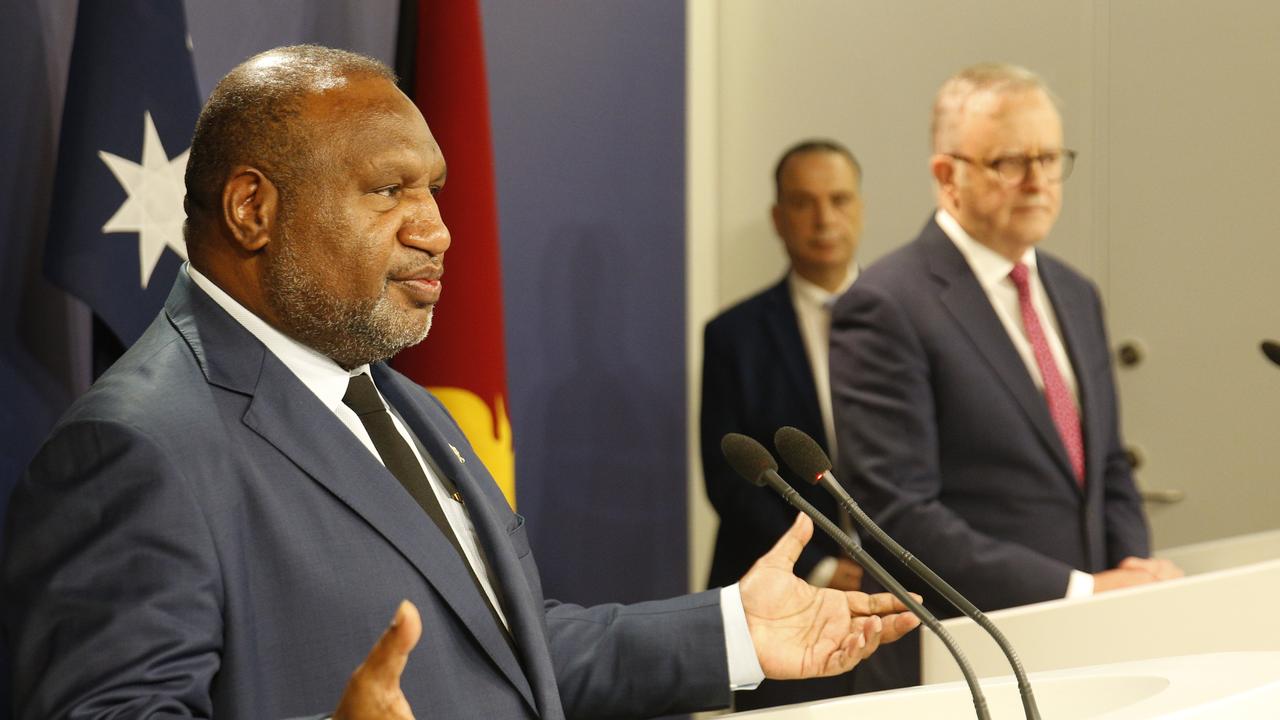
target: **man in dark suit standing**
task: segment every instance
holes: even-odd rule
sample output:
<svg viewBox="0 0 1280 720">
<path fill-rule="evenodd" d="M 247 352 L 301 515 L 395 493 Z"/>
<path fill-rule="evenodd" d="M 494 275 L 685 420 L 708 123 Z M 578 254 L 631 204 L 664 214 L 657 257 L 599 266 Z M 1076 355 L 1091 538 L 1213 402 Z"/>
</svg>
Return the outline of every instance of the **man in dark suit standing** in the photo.
<svg viewBox="0 0 1280 720">
<path fill-rule="evenodd" d="M 1061 118 L 1051 93 L 1031 71 L 1007 65 L 982 65 L 964 70 L 943 84 L 934 108 L 932 170 L 939 208 L 915 241 L 877 262 L 835 306 L 831 339 L 832 392 L 841 453 L 839 475 L 870 515 L 890 534 L 984 610 L 1106 591 L 1181 574 L 1169 562 L 1151 559 L 1147 525 L 1120 438 L 1117 403 L 1101 302 L 1092 282 L 1035 246 L 1049 234 L 1060 210 L 1063 184 L 1072 170 L 1075 153 L 1064 146 Z M 918 682 L 918 643 L 902 644 L 890 658 L 859 669 L 859 688 L 877 689 Z M 935 612 L 952 614 L 954 610 L 926 592 Z"/>
<path fill-rule="evenodd" d="M 832 140 L 806 140 L 789 148 L 776 163 L 772 222 L 791 263 L 786 276 L 774 286 L 728 309 L 708 323 L 705 333 L 701 412 L 701 449 L 707 493 L 720 518 L 708 587 L 735 583 L 791 520 L 790 507 L 775 495 L 743 482 L 726 463 L 718 446 L 726 432 L 748 434 L 770 447 L 775 430 L 787 424 L 806 431 L 834 455 L 834 439 L 828 382 L 827 351 L 831 303 L 854 282 L 858 272 L 854 259 L 862 228 L 861 169 L 853 153 Z M 757 690 L 735 696 L 735 709 L 760 708 L 848 694 L 853 689 L 851 674 L 837 677 L 797 681 L 765 681 Z M 861 568 L 843 555 L 835 543 L 823 535 L 810 543 L 797 563 L 796 572 L 815 586 L 859 590 Z M 798 491 L 830 517 L 838 517 L 838 507 L 829 495 L 798 478 L 788 477 Z"/>
<path fill-rule="evenodd" d="M 731 689 L 771 678 L 844 673 L 879 644 L 915 626 L 890 597 L 812 589 L 790 572 L 813 527 L 799 519 L 736 586 L 664 601 L 585 608 L 545 600 L 524 527 L 439 401 L 382 361 L 425 337 L 442 290 L 443 256 L 452 241 L 434 198 L 445 184 L 446 164 L 420 113 L 381 64 L 361 56 L 311 45 L 263 52 L 236 68 L 215 88 L 198 121 L 185 177 L 189 264 L 182 268 L 164 309 L 139 341 L 64 417 L 13 494 L 0 570 L 5 638 L 13 656 L 16 717 L 286 717 L 335 710 L 334 718 L 456 718 L 643 717 L 725 705 Z"/>
</svg>

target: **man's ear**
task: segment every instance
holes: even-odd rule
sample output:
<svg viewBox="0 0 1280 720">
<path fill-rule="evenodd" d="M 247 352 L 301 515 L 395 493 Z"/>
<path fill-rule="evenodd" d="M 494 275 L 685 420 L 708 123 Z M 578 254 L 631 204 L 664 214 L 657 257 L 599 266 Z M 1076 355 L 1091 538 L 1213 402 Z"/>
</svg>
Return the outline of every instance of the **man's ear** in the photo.
<svg viewBox="0 0 1280 720">
<path fill-rule="evenodd" d="M 941 188 L 948 188 L 953 184 L 955 171 L 955 162 L 953 158 L 943 154 L 936 154 L 931 157 L 930 164 L 931 173 L 934 179 Z"/>
<path fill-rule="evenodd" d="M 771 218 L 775 233 L 780 236 L 782 235 L 781 226 L 781 220 L 782 208 L 780 202 L 782 201 L 776 201 L 771 207 Z"/>
<path fill-rule="evenodd" d="M 275 185 L 258 169 L 247 166 L 239 166 L 234 170 L 231 178 L 224 184 L 221 199 L 221 208 L 224 222 L 238 245 L 247 252 L 258 252 L 270 242 L 277 218 L 279 206 L 279 192 Z"/>
<path fill-rule="evenodd" d="M 954 199 L 957 167 L 955 160 L 947 155 L 943 154 L 934 154 L 930 161 L 930 169 L 936 185 L 937 190 L 941 197 Z"/>
</svg>

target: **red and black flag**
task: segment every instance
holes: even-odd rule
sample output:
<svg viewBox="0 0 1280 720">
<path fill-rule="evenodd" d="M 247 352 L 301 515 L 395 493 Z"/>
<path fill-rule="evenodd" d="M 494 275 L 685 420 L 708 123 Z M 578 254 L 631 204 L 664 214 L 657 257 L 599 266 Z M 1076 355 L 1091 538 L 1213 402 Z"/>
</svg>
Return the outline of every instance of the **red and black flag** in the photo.
<svg viewBox="0 0 1280 720">
<path fill-rule="evenodd" d="M 402 5 L 398 69 L 405 89 L 419 106 L 448 164 L 447 185 L 437 200 L 453 240 L 447 256 L 443 298 L 436 308 L 429 341 L 401 353 L 394 361 L 396 368 L 435 394 L 447 407 L 510 502 L 515 505 L 514 451 L 508 410 L 501 274 L 495 181 L 481 15 L 478 0 L 406 0 Z"/>
</svg>

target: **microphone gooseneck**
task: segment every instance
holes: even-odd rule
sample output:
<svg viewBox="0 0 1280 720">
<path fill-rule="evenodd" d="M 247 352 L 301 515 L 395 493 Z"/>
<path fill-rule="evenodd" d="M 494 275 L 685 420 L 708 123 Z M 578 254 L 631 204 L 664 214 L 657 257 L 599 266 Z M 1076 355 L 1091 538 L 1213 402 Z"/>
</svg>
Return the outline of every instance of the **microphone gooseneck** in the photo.
<svg viewBox="0 0 1280 720">
<path fill-rule="evenodd" d="M 920 619 L 922 623 L 937 635 L 955 659 L 969 687 L 977 716 L 981 720 L 990 719 L 986 700 L 970 664 L 950 633 L 941 624 L 937 618 L 912 597 L 908 591 L 842 530 L 795 491 L 777 472 L 777 464 L 766 448 L 754 439 L 737 433 L 729 433 L 722 438 L 721 449 L 731 467 L 745 479 L 755 485 L 768 485 L 791 505 L 811 518 L 816 526 L 837 542 L 845 552 Z"/>
<path fill-rule="evenodd" d="M 775 446 L 787 466 L 813 484 L 819 484 L 831 494 L 860 526 L 882 546 L 898 557 L 909 569 L 962 613 L 973 620 L 991 636 L 1007 658 L 1017 680 L 1025 715 L 1028 720 L 1039 720 L 1040 716 L 1031 686 L 1019 657 L 1000 629 L 983 613 L 960 593 L 886 533 L 862 510 L 831 473 L 831 462 L 819 444 L 803 431 L 787 426 L 778 429 L 774 438 Z"/>
</svg>

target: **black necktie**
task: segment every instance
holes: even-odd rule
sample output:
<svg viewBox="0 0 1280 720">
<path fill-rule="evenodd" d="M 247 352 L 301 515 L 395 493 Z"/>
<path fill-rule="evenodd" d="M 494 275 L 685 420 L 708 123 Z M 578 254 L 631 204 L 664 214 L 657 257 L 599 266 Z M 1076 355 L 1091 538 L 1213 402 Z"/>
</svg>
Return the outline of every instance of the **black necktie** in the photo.
<svg viewBox="0 0 1280 720">
<path fill-rule="evenodd" d="M 351 378 L 343 402 L 358 415 L 384 464 L 417 502 L 463 558 L 465 564 L 469 564 L 420 463 L 409 444 L 397 429 L 369 375 L 362 373 Z M 442 475 L 442 481 L 451 495 L 457 494 Z"/>
<path fill-rule="evenodd" d="M 342 402 L 357 414 L 385 465 L 423 509 L 458 553 L 505 639 L 515 647 L 509 632 L 489 599 L 477 574 L 478 569 L 473 567 L 462 548 L 417 457 L 403 435 L 398 431 L 369 374 L 362 373 L 351 378 Z M 437 474 L 447 493 L 458 500 L 460 495 L 447 476 L 437 470 Z"/>
</svg>

